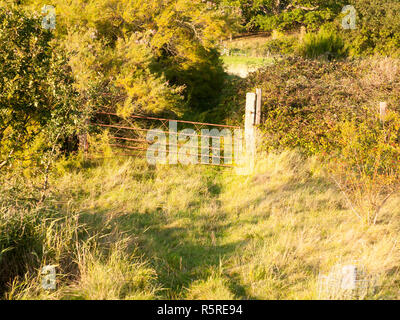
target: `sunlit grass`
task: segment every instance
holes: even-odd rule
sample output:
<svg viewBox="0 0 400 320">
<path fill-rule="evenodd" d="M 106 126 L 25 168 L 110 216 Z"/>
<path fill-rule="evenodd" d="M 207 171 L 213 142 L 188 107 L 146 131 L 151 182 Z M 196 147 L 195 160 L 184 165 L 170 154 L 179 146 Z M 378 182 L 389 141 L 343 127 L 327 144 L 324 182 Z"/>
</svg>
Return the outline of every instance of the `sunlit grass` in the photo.
<svg viewBox="0 0 400 320">
<path fill-rule="evenodd" d="M 33 276 L 14 284 L 8 298 L 27 298 L 126 299 L 318 299 L 316 283 L 319 273 L 327 273 L 336 263 L 357 260 L 370 272 L 381 279 L 380 285 L 372 298 L 399 299 L 396 284 L 399 280 L 399 267 L 400 257 L 398 245 L 400 227 L 398 206 L 400 198 L 394 198 L 385 208 L 381 222 L 374 226 L 365 226 L 347 209 L 341 195 L 326 177 L 320 163 L 315 159 L 306 159 L 296 152 L 283 153 L 265 155 L 259 159 L 255 173 L 251 176 L 237 176 L 233 170 L 196 166 L 182 167 L 166 166 L 150 167 L 141 159 L 108 160 L 84 169 L 60 171 L 59 175 L 53 178 L 53 199 L 63 200 L 63 204 L 58 207 L 59 213 L 77 215 L 81 224 L 99 236 L 93 245 L 83 250 L 84 245 L 70 244 L 78 270 L 70 280 L 64 279 L 56 292 L 48 293 L 40 289 L 38 278 Z M 59 264 L 57 254 L 46 260 L 46 264 Z"/>
<path fill-rule="evenodd" d="M 272 58 L 255 57 L 237 56 L 223 56 L 222 58 L 224 65 L 225 70 L 227 73 L 243 77 L 247 77 L 248 73 L 253 72 L 260 68 L 269 64 L 273 63 L 274 59 Z"/>
</svg>

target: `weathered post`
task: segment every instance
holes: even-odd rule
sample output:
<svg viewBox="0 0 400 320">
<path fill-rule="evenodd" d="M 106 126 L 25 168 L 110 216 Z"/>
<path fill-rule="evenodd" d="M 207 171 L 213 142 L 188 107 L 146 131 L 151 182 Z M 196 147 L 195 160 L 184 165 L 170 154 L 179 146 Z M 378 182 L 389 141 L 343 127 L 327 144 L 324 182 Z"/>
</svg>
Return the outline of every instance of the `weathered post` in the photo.
<svg viewBox="0 0 400 320">
<path fill-rule="evenodd" d="M 253 128 L 255 123 L 256 107 L 256 94 L 254 93 L 247 93 L 246 98 L 245 128 L 245 134 L 250 134 L 253 132 Z"/>
<path fill-rule="evenodd" d="M 260 125 L 261 121 L 261 117 L 262 99 L 262 90 L 260 89 L 256 89 L 256 104 L 255 121 L 255 126 Z"/>
<path fill-rule="evenodd" d="M 244 135 L 245 153 L 241 156 L 240 165 L 239 169 L 237 170 L 238 174 L 245 175 L 251 174 L 254 170 L 255 165 L 257 134 L 257 130 L 256 126 L 260 124 L 261 120 L 261 108 L 262 102 L 261 97 L 262 93 L 261 89 L 257 89 L 255 93 L 247 93 L 246 98 L 245 122 Z M 235 148 L 236 152 L 241 148 Z"/>
<path fill-rule="evenodd" d="M 246 103 L 245 126 L 245 140 L 246 160 L 247 164 L 246 165 L 249 174 L 254 171 L 256 148 L 255 129 L 256 103 L 256 93 L 247 93 L 246 98 Z"/>
</svg>

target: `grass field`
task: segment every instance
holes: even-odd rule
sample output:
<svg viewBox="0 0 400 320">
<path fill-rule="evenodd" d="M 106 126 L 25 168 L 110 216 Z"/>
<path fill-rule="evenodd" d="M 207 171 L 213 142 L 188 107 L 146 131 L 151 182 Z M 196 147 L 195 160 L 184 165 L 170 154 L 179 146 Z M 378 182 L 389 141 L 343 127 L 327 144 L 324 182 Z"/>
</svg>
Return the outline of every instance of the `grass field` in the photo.
<svg viewBox="0 0 400 320">
<path fill-rule="evenodd" d="M 64 265 L 57 291 L 53 292 L 45 291 L 40 288 L 39 272 L 36 268 L 32 277 L 18 278 L 8 290 L 6 297 L 10 299 L 42 298 L 73 299 L 318 299 L 317 280 L 320 273 L 326 274 L 337 263 L 356 261 L 378 280 L 378 287 L 365 298 L 392 299 L 400 297 L 397 288 L 400 277 L 397 267 L 400 259 L 398 244 L 400 231 L 399 208 L 400 198 L 393 198 L 385 208 L 380 220 L 376 225 L 366 226 L 348 209 L 341 195 L 325 175 L 321 165 L 314 159 L 305 159 L 296 152 L 266 155 L 258 161 L 255 174 L 251 176 L 237 176 L 232 170 L 197 166 L 187 167 L 149 167 L 143 160 L 111 160 L 72 170 L 60 165 L 58 177 L 53 177 L 51 194 L 45 203 L 30 209 L 50 212 L 50 224 L 42 223 L 41 232 L 53 252 L 44 252 L 40 264 Z M 67 254 L 73 260 L 68 264 L 63 260 Z M 3 221 L 7 203 L 2 203 Z M 60 217 L 65 219 L 57 229 Z"/>
<path fill-rule="evenodd" d="M 238 65 L 246 65 L 250 67 L 260 67 L 266 64 L 273 62 L 272 58 L 255 57 L 237 56 L 223 56 L 222 59 L 225 65 L 233 66 Z"/>
<path fill-rule="evenodd" d="M 225 41 L 224 46 L 230 50 L 230 55 L 223 55 L 222 58 L 226 71 L 231 74 L 240 76 L 244 78 L 251 72 L 255 71 L 259 68 L 269 64 L 273 63 L 274 59 L 270 54 L 266 54 L 266 51 L 264 47 L 267 41 L 271 39 L 271 37 L 259 36 L 254 37 L 246 37 L 235 39 L 231 41 Z"/>
<path fill-rule="evenodd" d="M 223 56 L 222 59 L 227 73 L 240 76 L 244 78 L 251 72 L 255 71 L 259 68 L 269 64 L 273 62 L 273 58 L 254 57 L 238 56 Z"/>
</svg>

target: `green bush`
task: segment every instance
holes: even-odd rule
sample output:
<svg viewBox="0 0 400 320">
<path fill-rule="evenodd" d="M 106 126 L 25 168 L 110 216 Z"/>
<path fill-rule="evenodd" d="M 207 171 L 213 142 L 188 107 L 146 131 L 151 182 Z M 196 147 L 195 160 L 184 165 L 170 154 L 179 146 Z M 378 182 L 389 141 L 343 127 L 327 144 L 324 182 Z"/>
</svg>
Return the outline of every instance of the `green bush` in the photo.
<svg viewBox="0 0 400 320">
<path fill-rule="evenodd" d="M 295 50 L 297 43 L 297 41 L 295 37 L 285 36 L 283 37 L 278 37 L 280 38 L 270 40 L 264 45 L 263 50 L 266 54 L 271 55 L 277 54 L 288 55 L 292 54 L 296 51 Z"/>
<path fill-rule="evenodd" d="M 309 154 L 317 154 L 323 152 L 330 152 L 337 147 L 335 137 L 338 133 L 338 124 L 346 120 L 364 118 L 366 110 L 376 110 L 380 101 L 387 101 L 389 106 L 395 111 L 399 111 L 397 105 L 400 98 L 400 68 L 399 61 L 392 59 L 370 59 L 362 61 L 324 61 L 306 59 L 298 57 L 289 57 L 275 61 L 275 63 L 253 73 L 240 86 L 240 90 L 250 92 L 258 88 L 263 89 L 263 122 L 261 127 L 265 134 L 264 148 L 271 149 L 299 148 Z"/>
<path fill-rule="evenodd" d="M 385 118 L 385 123 L 381 122 L 375 110 L 367 110 L 365 117 L 340 123 L 338 133 L 334 136 L 338 147 L 328 157 L 331 176 L 343 193 L 354 214 L 367 224 L 374 224 L 378 221 L 380 212 L 387 201 L 400 188 L 400 113 L 391 110 Z"/>
<path fill-rule="evenodd" d="M 293 4 L 290 10 L 282 10 L 282 8 L 277 8 L 266 13 L 258 14 L 254 16 L 255 23 L 261 30 L 266 31 L 278 30 L 281 31 L 291 31 L 298 30 L 300 26 L 304 26 L 310 31 L 316 31 L 324 24 L 334 21 L 339 14 L 341 9 L 345 5 L 345 1 L 320 1 L 319 6 L 314 6 L 316 1 L 314 1 L 314 5 L 304 4 L 304 8 L 314 8 L 314 10 L 305 10 L 302 8 L 296 6 L 299 4 Z"/>
<path fill-rule="evenodd" d="M 248 81 L 246 90 L 251 91 L 256 87 L 262 87 L 264 99 L 263 111 L 264 117 L 261 127 L 263 138 L 262 148 L 268 150 L 297 148 L 309 155 L 316 155 L 323 160 L 329 170 L 330 176 L 342 192 L 350 210 L 365 224 L 374 224 L 379 223 L 383 208 L 389 198 L 398 191 L 400 178 L 400 111 L 398 104 L 400 97 L 400 63 L 397 59 L 385 58 L 351 61 L 337 61 L 331 62 L 293 58 L 279 60 L 273 65 L 253 74 Z M 389 110 L 384 123 L 380 120 L 379 101 L 387 101 Z"/>
<path fill-rule="evenodd" d="M 309 56 L 321 55 L 328 51 L 336 53 L 336 49 L 341 49 L 343 40 L 349 48 L 350 56 L 361 56 L 378 54 L 383 55 L 400 56 L 400 48 L 400 4 L 398 0 L 327 0 L 321 1 L 317 0 L 311 1 L 273 1 L 263 0 L 250 3 L 246 1 L 228 1 L 233 5 L 240 6 L 248 29 L 258 29 L 269 32 L 275 30 L 289 32 L 298 31 L 302 25 L 311 33 L 316 33 L 325 25 L 334 23 L 337 27 L 337 31 L 342 35 L 342 41 L 323 34 L 318 35 L 314 34 L 309 36 L 306 44 L 305 53 Z M 352 5 L 356 8 L 357 17 L 355 30 L 345 30 L 340 26 L 343 18 L 341 11 L 345 5 Z"/>
<path fill-rule="evenodd" d="M 33 149 L 38 150 L 33 145 L 39 143 L 46 151 L 55 147 L 67 136 L 75 132 L 81 119 L 77 101 L 77 95 L 73 85 L 73 79 L 64 54 L 54 45 L 52 32 L 41 27 L 41 17 L 27 12 L 16 6 L 0 7 L 0 165 L 0 169 L 14 160 L 37 157 L 35 153 L 25 154 Z"/>
<path fill-rule="evenodd" d="M 373 54 L 385 55 L 400 56 L 400 3 L 396 0 L 353 0 L 349 2 L 354 6 L 357 13 L 356 30 L 343 30 L 342 32 L 349 46 L 351 55 L 356 56 L 375 55 Z"/>
<path fill-rule="evenodd" d="M 342 57 L 347 55 L 347 50 L 344 42 L 338 33 L 328 29 L 322 28 L 316 33 L 307 33 L 304 37 L 301 43 L 299 48 L 299 52 L 303 57 L 312 58 L 317 58 L 323 56 L 327 57 L 328 59 Z"/>
</svg>

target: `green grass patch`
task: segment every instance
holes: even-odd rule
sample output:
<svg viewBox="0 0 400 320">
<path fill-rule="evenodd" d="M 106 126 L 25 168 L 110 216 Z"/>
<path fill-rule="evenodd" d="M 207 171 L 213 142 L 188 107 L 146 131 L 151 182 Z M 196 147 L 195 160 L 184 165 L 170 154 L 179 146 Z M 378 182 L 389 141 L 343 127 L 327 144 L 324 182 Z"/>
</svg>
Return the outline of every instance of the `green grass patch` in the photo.
<svg viewBox="0 0 400 320">
<path fill-rule="evenodd" d="M 233 170 L 196 166 L 167 166 L 149 167 L 144 160 L 112 160 L 95 163 L 85 169 L 69 170 L 52 178 L 52 196 L 42 205 L 57 216 L 48 216 L 51 227 L 44 222 L 32 235 L 39 244 L 48 244 L 43 248 L 51 248 L 51 254 L 26 247 L 26 241 L 22 240 L 18 255 L 27 250 L 36 250 L 37 258 L 32 268 L 21 271 L 18 277 L 11 277 L 6 286 L 5 297 L 11 299 L 186 299 L 312 299 L 319 298 L 316 285 L 319 273 L 324 273 L 339 261 L 359 261 L 371 273 L 383 279 L 375 293 L 366 298 L 396 299 L 400 297 L 394 287 L 400 278 L 399 270 L 400 254 L 396 248 L 399 237 L 400 226 L 397 208 L 400 198 L 393 197 L 384 210 L 379 224 L 366 227 L 347 209 L 343 197 L 325 175 L 323 168 L 315 158 L 307 159 L 295 152 L 264 155 L 258 162 L 254 175 L 246 177 L 236 175 Z M 44 264 L 58 265 L 58 288 L 54 293 L 41 290 L 39 269 Z M 8 240 L 1 240 L 4 247 L 17 247 Z M 1 225 L 7 224 L 6 216 L 0 216 Z M 12 228 L 21 228 L 14 222 L 8 222 Z M 12 204 L 2 201 L 3 210 Z M 57 217 L 70 217 L 67 223 Z M 14 261 L 7 255 L 5 264 Z"/>
<path fill-rule="evenodd" d="M 225 66 L 232 66 L 245 65 L 251 67 L 260 67 L 273 63 L 274 59 L 273 58 L 259 57 L 234 56 L 223 56 L 222 59 Z"/>
</svg>

